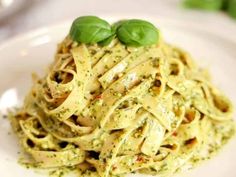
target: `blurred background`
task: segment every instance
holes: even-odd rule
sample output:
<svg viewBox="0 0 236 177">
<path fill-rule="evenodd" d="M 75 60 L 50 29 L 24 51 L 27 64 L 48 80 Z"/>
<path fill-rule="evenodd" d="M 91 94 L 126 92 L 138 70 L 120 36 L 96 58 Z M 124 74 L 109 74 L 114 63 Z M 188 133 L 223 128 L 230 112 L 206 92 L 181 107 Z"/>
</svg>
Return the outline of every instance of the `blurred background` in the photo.
<svg viewBox="0 0 236 177">
<path fill-rule="evenodd" d="M 44 27 L 68 20 L 72 20 L 78 16 L 85 15 L 119 15 L 132 17 L 143 16 L 155 16 L 158 18 L 164 18 L 179 21 L 183 21 L 189 24 L 195 24 L 204 26 L 208 30 L 214 29 L 220 35 L 224 35 L 228 38 L 232 38 L 236 39 L 236 19 L 229 16 L 227 13 L 220 10 L 199 10 L 187 8 L 183 4 L 183 0 L 109 0 L 0 0 L 0 43 L 2 43 L 6 40 L 21 33 L 23 33 L 37 28 Z M 236 2 L 232 6 L 236 7 Z M 202 0 L 193 0 L 197 2 Z M 209 0 L 213 2 L 218 0 Z"/>
</svg>

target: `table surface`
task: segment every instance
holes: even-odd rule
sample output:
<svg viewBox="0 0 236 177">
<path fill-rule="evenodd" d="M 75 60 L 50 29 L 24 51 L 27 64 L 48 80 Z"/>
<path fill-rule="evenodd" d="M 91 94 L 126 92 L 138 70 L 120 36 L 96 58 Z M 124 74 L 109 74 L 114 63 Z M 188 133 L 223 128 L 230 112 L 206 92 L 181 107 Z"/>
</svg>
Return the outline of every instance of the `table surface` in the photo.
<svg viewBox="0 0 236 177">
<path fill-rule="evenodd" d="M 213 30 L 220 35 L 223 35 L 229 39 L 232 39 L 236 41 L 236 21 L 231 18 L 226 14 L 222 12 L 207 12 L 185 9 L 181 4 L 181 0 L 109 0 L 25 0 L 24 7 L 11 16 L 5 18 L 0 21 L 0 43 L 2 43 L 6 40 L 15 36 L 32 30 L 38 28 L 58 23 L 84 15 L 126 15 L 130 17 L 145 16 L 155 16 L 158 18 L 174 19 L 176 21 L 183 21 L 187 24 L 198 25 L 204 26 L 206 30 Z"/>
</svg>

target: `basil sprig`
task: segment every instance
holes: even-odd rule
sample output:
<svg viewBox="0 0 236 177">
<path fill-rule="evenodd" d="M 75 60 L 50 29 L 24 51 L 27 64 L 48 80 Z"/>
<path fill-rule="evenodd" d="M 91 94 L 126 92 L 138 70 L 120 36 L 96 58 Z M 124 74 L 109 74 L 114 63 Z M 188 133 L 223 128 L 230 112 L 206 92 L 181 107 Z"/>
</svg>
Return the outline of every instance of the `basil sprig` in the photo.
<svg viewBox="0 0 236 177">
<path fill-rule="evenodd" d="M 109 44 L 116 36 L 117 31 L 118 27 L 126 20 L 123 20 L 119 21 L 115 23 L 111 26 L 112 31 L 112 35 L 106 39 L 100 42 L 99 41 L 99 45 L 105 46 Z"/>
<path fill-rule="evenodd" d="M 184 0 L 184 4 L 186 7 L 198 9 L 209 10 L 220 10 L 222 8 L 223 4 L 223 0 Z"/>
<path fill-rule="evenodd" d="M 110 36 L 112 34 L 111 27 L 108 22 L 99 18 L 95 16 L 83 16 L 74 20 L 70 30 L 70 36 L 71 36 L 73 40 L 83 43 L 88 44 L 96 43 L 104 40 Z"/>
<path fill-rule="evenodd" d="M 116 37 L 124 44 L 130 46 L 145 46 L 155 44 L 158 42 L 159 36 L 159 32 L 157 28 L 152 24 L 146 21 L 137 19 L 125 20 L 120 21 L 110 26 L 109 23 L 97 17 L 93 16 L 83 16 L 76 19 L 73 23 L 70 31 L 70 35 L 73 40 L 79 42 L 87 44 L 91 44 L 96 43 L 103 46 L 107 45 Z"/>
<path fill-rule="evenodd" d="M 106 46 L 106 45 L 110 44 L 110 43 L 116 36 L 116 28 L 114 28 L 113 26 L 111 27 L 112 31 L 111 35 L 107 38 L 100 42 L 98 44 L 102 46 Z"/>
<path fill-rule="evenodd" d="M 236 19 L 236 0 L 230 0 L 228 6 L 227 11 L 230 16 Z"/>
<path fill-rule="evenodd" d="M 131 19 L 133 20 L 128 20 L 122 23 L 117 29 L 117 35 L 120 41 L 127 45 L 136 46 L 144 46 L 151 45 L 157 43 L 159 36 L 159 35 L 158 31 L 156 27 L 150 23 L 146 21 L 137 19 Z"/>
</svg>

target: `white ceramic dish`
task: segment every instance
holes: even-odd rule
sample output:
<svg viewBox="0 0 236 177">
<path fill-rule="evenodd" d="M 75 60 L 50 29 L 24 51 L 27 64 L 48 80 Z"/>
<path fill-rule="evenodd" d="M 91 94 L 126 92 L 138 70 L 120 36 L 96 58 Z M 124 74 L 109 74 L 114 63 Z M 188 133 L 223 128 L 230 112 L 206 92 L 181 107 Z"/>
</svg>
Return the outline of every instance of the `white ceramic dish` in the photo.
<svg viewBox="0 0 236 177">
<path fill-rule="evenodd" d="M 0 46 L 0 109 L 2 114 L 6 114 L 6 109 L 13 106 L 19 105 L 22 101 L 31 84 L 31 73 L 34 72 L 42 73 L 48 64 L 53 60 L 53 56 L 56 48 L 56 44 L 61 41 L 68 31 L 72 21 L 58 25 L 44 28 L 38 30 L 15 38 L 7 42 Z M 236 84 L 235 80 L 236 74 L 236 41 L 231 41 L 224 37 L 217 35 L 212 31 L 207 31 L 206 28 L 188 23 L 159 18 L 146 18 L 159 26 L 166 40 L 171 43 L 179 46 L 190 52 L 201 66 L 208 67 L 212 74 L 214 83 L 218 86 L 230 97 L 234 104 L 236 103 Z M 21 166 L 17 163 L 18 157 L 17 153 L 19 150 L 17 138 L 12 133 L 8 120 L 1 117 L 0 118 L 0 173 L 2 177 L 39 177 L 46 176 L 35 172 L 33 170 L 28 170 Z M 235 165 L 236 159 L 236 138 L 234 138 L 216 157 L 197 168 L 183 175 L 185 176 L 194 177 L 236 177 L 236 171 Z M 115 21 L 124 17 L 109 18 L 103 17 L 111 21 Z M 143 175 L 133 175 L 131 176 L 139 177 Z"/>
<path fill-rule="evenodd" d="M 29 4 L 26 4 L 31 2 L 27 0 L 0 0 L 0 20 L 4 20 L 7 17 L 14 14 L 16 12 L 21 9 L 27 5 Z"/>
</svg>

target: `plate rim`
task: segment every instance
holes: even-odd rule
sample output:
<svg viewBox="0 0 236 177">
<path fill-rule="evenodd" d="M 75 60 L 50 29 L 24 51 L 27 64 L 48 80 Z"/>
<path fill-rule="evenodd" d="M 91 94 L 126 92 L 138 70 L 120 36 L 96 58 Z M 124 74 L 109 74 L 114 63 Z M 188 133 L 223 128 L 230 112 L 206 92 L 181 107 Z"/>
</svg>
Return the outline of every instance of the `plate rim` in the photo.
<svg viewBox="0 0 236 177">
<path fill-rule="evenodd" d="M 1 44 L 0 45 L 0 53 L 3 52 L 5 47 L 9 47 L 12 45 L 16 45 L 14 44 L 20 42 L 24 41 L 33 40 L 31 39 L 40 35 L 44 34 L 48 32 L 52 32 L 55 29 L 59 27 L 64 27 L 69 24 L 70 24 L 72 20 L 70 19 L 59 23 L 57 23 L 43 27 L 28 31 L 29 32 L 19 34 L 3 42 L 5 43 Z M 192 26 L 188 26 L 188 24 L 185 25 L 182 21 L 181 23 L 181 27 L 186 27 L 187 30 L 193 30 L 197 32 L 201 32 L 208 33 L 212 36 L 213 35 L 217 37 L 217 38 L 219 37 L 218 34 L 207 32 L 208 31 L 202 28 L 202 29 L 195 28 L 195 26 L 200 26 L 198 25 Z M 173 27 L 180 21 L 171 20 L 169 21 L 167 19 L 166 23 L 168 24 L 171 23 Z M 146 19 L 155 20 L 155 18 L 157 23 L 158 21 L 158 19 L 157 17 L 143 17 Z M 222 37 L 222 40 L 233 42 L 233 44 L 236 44 L 236 41 L 227 39 L 227 38 Z M 172 24 L 170 21 L 175 21 L 176 23 L 176 24 Z M 117 17 L 111 17 L 114 19 L 118 19 L 119 17 L 119 16 Z M 166 18 L 164 18 L 160 21 L 165 21 Z M 160 20 L 162 18 L 160 17 L 159 17 Z M 203 165 L 203 164 L 204 163 L 200 164 Z M 221 150 L 223 150 L 222 148 Z"/>
<path fill-rule="evenodd" d="M 127 14 L 121 15 L 113 14 L 111 15 L 105 14 L 101 15 L 96 15 L 108 20 L 109 21 L 113 21 L 116 19 L 134 18 L 138 18 L 147 20 L 152 21 L 156 24 L 159 20 L 163 24 L 165 24 L 175 26 L 202 33 L 206 33 L 210 35 L 220 39 L 231 43 L 236 46 L 236 39 L 228 37 L 226 36 L 228 35 L 222 35 L 217 32 L 218 31 L 213 31 L 205 26 L 200 25 L 189 20 L 188 21 L 179 19 L 175 19 L 159 15 L 143 15 L 137 14 L 131 15 Z M 0 53 L 4 48 L 8 47 L 13 44 L 22 40 L 28 39 L 32 39 L 32 38 L 46 33 L 55 29 L 59 27 L 63 27 L 67 25 L 71 24 L 74 19 L 70 18 L 67 18 L 67 19 L 60 22 L 56 22 L 49 25 L 42 26 L 34 28 L 30 30 L 15 35 L 7 39 L 0 42 Z"/>
</svg>

